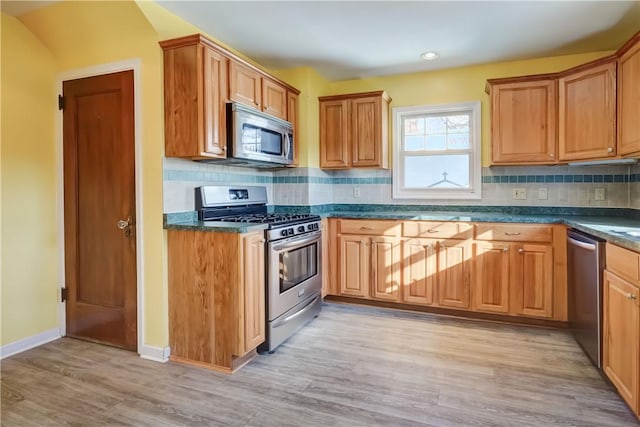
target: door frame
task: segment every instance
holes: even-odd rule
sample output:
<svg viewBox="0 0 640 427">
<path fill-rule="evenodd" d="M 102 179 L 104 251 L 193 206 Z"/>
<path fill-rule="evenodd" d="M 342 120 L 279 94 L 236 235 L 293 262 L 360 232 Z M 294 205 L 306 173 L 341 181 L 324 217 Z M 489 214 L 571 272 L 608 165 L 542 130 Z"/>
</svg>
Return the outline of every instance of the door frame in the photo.
<svg viewBox="0 0 640 427">
<path fill-rule="evenodd" d="M 144 352 L 144 313 L 144 273 L 143 262 L 144 258 L 143 233 L 142 172 L 142 141 L 141 82 L 140 78 L 141 60 L 136 58 L 61 72 L 56 77 L 56 94 L 63 94 L 63 81 L 91 77 L 125 71 L 133 71 L 134 85 L 134 145 L 135 175 L 135 198 L 136 216 L 135 225 L 136 247 L 137 313 L 137 353 L 142 356 Z M 59 282 L 61 287 L 66 287 L 65 276 L 65 254 L 64 247 L 65 243 L 64 224 L 64 197 L 63 114 L 60 110 L 56 122 L 56 139 L 57 199 L 58 244 L 59 254 L 58 264 L 59 268 Z M 58 307 L 59 326 L 61 336 L 66 336 L 66 303 L 59 298 Z M 60 296 L 59 290 L 56 295 Z"/>
</svg>

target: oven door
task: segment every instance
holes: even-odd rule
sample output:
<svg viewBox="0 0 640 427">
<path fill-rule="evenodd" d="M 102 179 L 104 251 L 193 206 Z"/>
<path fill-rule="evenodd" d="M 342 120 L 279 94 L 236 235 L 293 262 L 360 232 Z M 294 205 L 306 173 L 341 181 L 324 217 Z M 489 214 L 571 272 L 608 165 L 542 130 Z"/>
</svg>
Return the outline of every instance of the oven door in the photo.
<svg viewBox="0 0 640 427">
<path fill-rule="evenodd" d="M 295 306 L 320 293 L 322 285 L 321 262 L 322 233 L 320 231 L 268 243 L 268 272 L 267 276 L 268 298 L 268 318 L 271 322 Z"/>
</svg>

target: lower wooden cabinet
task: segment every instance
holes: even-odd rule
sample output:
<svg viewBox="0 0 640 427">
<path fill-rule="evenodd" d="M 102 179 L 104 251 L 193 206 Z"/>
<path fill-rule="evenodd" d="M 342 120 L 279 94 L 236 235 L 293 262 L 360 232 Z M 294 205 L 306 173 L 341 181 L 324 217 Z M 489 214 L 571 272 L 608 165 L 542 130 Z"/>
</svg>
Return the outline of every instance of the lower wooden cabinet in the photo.
<svg viewBox="0 0 640 427">
<path fill-rule="evenodd" d="M 604 273 L 603 324 L 603 369 L 605 373 L 615 386 L 620 394 L 634 412 L 640 417 L 640 254 L 608 244 L 606 250 L 607 264 L 607 269 Z"/>
<path fill-rule="evenodd" d="M 178 230 L 168 230 L 169 339 L 172 360 L 199 365 L 229 373 L 239 367 L 249 353 L 265 340 L 265 307 L 264 240 L 262 231 L 244 234 Z"/>
<path fill-rule="evenodd" d="M 566 229 L 559 225 L 468 223 L 413 221 L 400 222 L 376 220 L 330 219 L 327 226 L 328 253 L 327 260 L 338 268 L 327 268 L 326 286 L 327 294 L 399 302 L 406 304 L 450 308 L 506 315 L 566 321 L 566 271 L 562 274 L 566 259 Z M 437 238 L 421 237 L 437 234 Z"/>
</svg>

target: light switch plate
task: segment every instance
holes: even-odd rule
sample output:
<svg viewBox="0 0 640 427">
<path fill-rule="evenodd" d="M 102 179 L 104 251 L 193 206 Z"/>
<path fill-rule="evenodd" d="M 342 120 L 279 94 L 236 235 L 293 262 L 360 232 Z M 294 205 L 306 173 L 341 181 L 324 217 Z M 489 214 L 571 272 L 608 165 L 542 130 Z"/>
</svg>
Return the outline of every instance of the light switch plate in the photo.
<svg viewBox="0 0 640 427">
<path fill-rule="evenodd" d="M 360 189 L 360 187 L 355 186 L 357 187 L 353 187 L 353 197 L 356 198 L 360 198 L 361 194 Z"/>
<path fill-rule="evenodd" d="M 539 188 L 538 193 L 538 199 L 541 200 L 547 200 L 548 198 L 548 188 Z"/>
<path fill-rule="evenodd" d="M 512 198 L 518 200 L 525 200 L 526 198 L 526 189 L 522 188 L 514 188 L 512 191 Z"/>
<path fill-rule="evenodd" d="M 597 201 L 603 201 L 606 199 L 606 195 L 605 188 L 595 188 L 595 195 L 594 199 Z"/>
</svg>

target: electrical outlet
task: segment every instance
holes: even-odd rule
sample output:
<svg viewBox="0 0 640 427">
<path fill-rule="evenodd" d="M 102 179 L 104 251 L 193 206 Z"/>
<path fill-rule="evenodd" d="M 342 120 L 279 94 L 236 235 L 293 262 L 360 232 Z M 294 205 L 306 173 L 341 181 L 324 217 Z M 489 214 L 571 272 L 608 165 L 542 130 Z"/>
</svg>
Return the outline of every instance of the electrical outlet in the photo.
<svg viewBox="0 0 640 427">
<path fill-rule="evenodd" d="M 353 197 L 356 198 L 360 198 L 361 194 L 360 189 L 360 187 L 355 186 L 357 187 L 353 187 Z"/>
<path fill-rule="evenodd" d="M 540 200 L 544 200 L 548 199 L 548 188 L 539 188 L 538 193 L 538 199 Z"/>
<path fill-rule="evenodd" d="M 605 188 L 595 188 L 595 197 L 594 197 L 596 201 L 604 201 L 606 198 Z"/>
<path fill-rule="evenodd" d="M 526 199 L 526 189 L 522 188 L 514 188 L 512 191 L 512 197 L 513 199 L 522 200 Z"/>
</svg>

